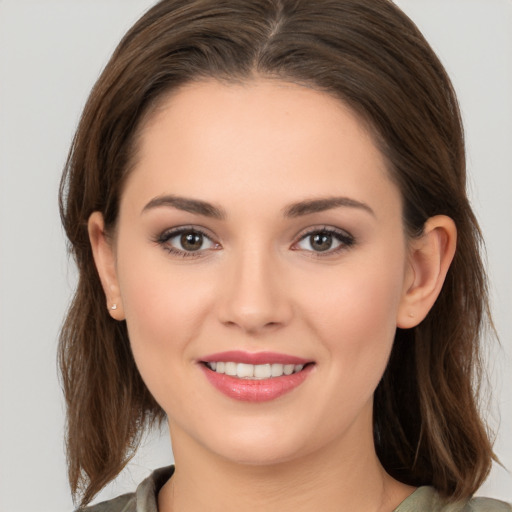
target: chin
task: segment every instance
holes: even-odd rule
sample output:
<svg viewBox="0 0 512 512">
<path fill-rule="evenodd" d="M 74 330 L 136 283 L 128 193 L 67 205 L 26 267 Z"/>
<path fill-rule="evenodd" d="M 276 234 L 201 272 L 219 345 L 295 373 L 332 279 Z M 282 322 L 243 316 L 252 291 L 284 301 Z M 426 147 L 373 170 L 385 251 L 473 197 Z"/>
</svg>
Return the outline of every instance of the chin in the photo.
<svg viewBox="0 0 512 512">
<path fill-rule="evenodd" d="M 304 455 L 297 450 L 290 450 L 276 449 L 275 442 L 273 445 L 270 443 L 265 447 L 248 446 L 232 447 L 217 454 L 226 460 L 241 466 L 265 467 L 279 465 L 290 461 L 295 460 Z"/>
<path fill-rule="evenodd" d="M 311 434 L 294 432 L 281 428 L 277 429 L 267 428 L 261 425 L 238 430 L 226 437 L 226 431 L 220 433 L 216 440 L 210 439 L 210 450 L 222 458 L 237 464 L 249 466 L 268 466 L 281 464 L 296 459 L 305 455 L 306 446 L 311 451 Z"/>
</svg>

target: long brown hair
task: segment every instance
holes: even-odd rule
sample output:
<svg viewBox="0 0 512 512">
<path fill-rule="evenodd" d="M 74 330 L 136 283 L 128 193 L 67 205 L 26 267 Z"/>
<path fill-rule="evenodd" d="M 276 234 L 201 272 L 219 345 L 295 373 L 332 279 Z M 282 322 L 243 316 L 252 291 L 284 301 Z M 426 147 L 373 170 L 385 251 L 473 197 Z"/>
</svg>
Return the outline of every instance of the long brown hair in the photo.
<svg viewBox="0 0 512 512">
<path fill-rule="evenodd" d="M 486 279 L 480 256 L 481 235 L 467 198 L 464 141 L 458 104 L 450 80 L 438 59 L 415 25 L 389 0 L 163 0 L 147 12 L 123 38 L 91 93 L 73 141 L 61 183 L 60 204 L 62 219 L 79 272 L 78 287 L 61 332 L 59 357 L 68 412 L 67 435 L 69 477 L 73 494 L 81 496 L 82 506 L 119 473 L 133 453 L 145 427 L 165 416 L 143 383 L 132 357 L 125 324 L 112 320 L 105 307 L 105 299 L 93 260 L 87 232 L 87 219 L 93 211 L 102 211 L 108 230 L 115 226 L 122 187 L 135 157 L 138 127 L 162 97 L 185 83 L 206 78 L 233 81 L 249 80 L 254 76 L 298 82 L 326 91 L 350 106 L 370 128 L 402 195 L 404 224 L 410 236 L 419 235 L 427 218 L 442 213 L 454 219 L 458 233 L 458 248 L 440 296 L 425 320 L 413 330 L 398 330 L 388 367 L 374 395 L 374 436 L 378 456 L 388 473 L 410 485 L 432 485 L 443 495 L 453 500 L 471 495 L 488 475 L 493 456 L 492 447 L 478 410 L 477 392 L 481 369 L 478 340 L 489 318 Z"/>
</svg>

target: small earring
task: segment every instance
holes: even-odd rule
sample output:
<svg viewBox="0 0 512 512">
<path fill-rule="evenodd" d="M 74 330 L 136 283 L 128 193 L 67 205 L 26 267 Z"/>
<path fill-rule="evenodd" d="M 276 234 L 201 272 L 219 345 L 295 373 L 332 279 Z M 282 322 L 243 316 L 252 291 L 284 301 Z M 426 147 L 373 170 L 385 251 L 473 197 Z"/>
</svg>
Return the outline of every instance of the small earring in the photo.
<svg viewBox="0 0 512 512">
<path fill-rule="evenodd" d="M 116 310 L 117 308 L 117 304 L 114 303 L 111 307 L 111 310 Z"/>
<path fill-rule="evenodd" d="M 411 319 L 412 318 L 414 317 L 414 313 L 410 312 L 409 311 L 408 315 Z"/>
</svg>

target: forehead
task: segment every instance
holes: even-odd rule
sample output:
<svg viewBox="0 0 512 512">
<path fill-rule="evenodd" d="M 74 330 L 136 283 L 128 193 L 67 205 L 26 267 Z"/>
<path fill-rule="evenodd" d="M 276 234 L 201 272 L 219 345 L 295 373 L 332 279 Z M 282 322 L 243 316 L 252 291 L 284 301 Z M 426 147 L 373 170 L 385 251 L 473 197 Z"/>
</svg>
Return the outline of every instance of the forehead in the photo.
<svg viewBox="0 0 512 512">
<path fill-rule="evenodd" d="M 363 142 L 374 143 L 363 121 L 344 103 L 332 95 L 307 86 L 275 79 L 255 79 L 245 82 L 227 82 L 210 79 L 186 84 L 161 98 L 143 121 L 140 131 L 141 150 L 148 148 L 151 138 L 156 142 L 155 133 L 165 126 L 170 136 L 172 128 L 180 132 L 171 135 L 182 137 L 191 136 L 197 138 L 197 142 L 206 142 L 205 135 L 217 134 L 219 140 L 228 136 L 234 142 L 244 140 L 267 145 L 271 149 L 273 140 L 278 144 L 299 142 L 298 137 L 318 142 L 310 137 L 321 135 L 324 140 L 328 131 L 331 136 L 325 142 L 342 137 L 355 136 Z M 246 128 L 242 133 L 240 127 Z"/>
<path fill-rule="evenodd" d="M 164 98 L 141 127 L 134 170 L 128 180 L 127 189 L 133 183 L 139 194 L 154 195 L 172 193 L 195 196 L 199 193 L 202 199 L 216 201 L 222 194 L 218 184 L 229 184 L 229 193 L 244 196 L 259 193 L 269 197 L 277 195 L 284 201 L 297 199 L 296 195 L 323 196 L 327 194 L 356 196 L 362 193 L 361 187 L 375 191 L 383 187 L 388 191 L 393 188 L 383 159 L 364 123 L 342 102 L 329 94 L 300 85 L 281 81 L 260 79 L 242 84 L 228 84 L 213 80 L 188 84 Z"/>
</svg>

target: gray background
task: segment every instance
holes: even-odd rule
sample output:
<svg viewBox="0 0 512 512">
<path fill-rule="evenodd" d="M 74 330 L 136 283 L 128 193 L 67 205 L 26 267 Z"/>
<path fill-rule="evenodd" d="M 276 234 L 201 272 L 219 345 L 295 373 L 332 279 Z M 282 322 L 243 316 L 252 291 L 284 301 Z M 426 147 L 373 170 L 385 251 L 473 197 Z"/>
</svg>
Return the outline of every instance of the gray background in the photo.
<svg viewBox="0 0 512 512">
<path fill-rule="evenodd" d="M 57 209 L 57 190 L 61 170 L 81 110 L 90 89 L 122 34 L 153 1 L 147 0 L 0 0 L 0 512 L 71 511 L 63 448 L 63 404 L 58 383 L 55 356 L 57 335 L 75 279 L 74 271 L 67 257 Z M 502 347 L 489 348 L 490 385 L 495 395 L 489 414 L 491 424 L 500 428 L 495 448 L 503 464 L 512 471 L 512 406 L 510 381 L 512 352 L 512 200 L 512 0 L 399 0 L 399 4 L 421 28 L 451 73 L 460 100 L 467 132 L 471 196 L 486 238 L 495 319 Z M 121 477 L 101 494 L 100 499 L 131 490 L 151 469 L 173 461 L 166 431 L 149 435 L 144 446 Z M 480 493 L 511 501 L 512 476 L 497 465 Z"/>
</svg>

